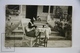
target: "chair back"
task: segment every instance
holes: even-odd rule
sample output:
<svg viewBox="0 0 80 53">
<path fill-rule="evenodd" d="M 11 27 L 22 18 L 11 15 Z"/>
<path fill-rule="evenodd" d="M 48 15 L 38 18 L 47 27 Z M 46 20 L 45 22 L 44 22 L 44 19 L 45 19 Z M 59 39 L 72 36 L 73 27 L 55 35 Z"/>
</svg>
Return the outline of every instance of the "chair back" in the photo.
<svg viewBox="0 0 80 53">
<path fill-rule="evenodd" d="M 30 21 L 30 19 L 23 18 L 21 19 L 22 27 L 25 35 L 25 30 L 27 26 L 28 28 L 28 24 Z"/>
</svg>

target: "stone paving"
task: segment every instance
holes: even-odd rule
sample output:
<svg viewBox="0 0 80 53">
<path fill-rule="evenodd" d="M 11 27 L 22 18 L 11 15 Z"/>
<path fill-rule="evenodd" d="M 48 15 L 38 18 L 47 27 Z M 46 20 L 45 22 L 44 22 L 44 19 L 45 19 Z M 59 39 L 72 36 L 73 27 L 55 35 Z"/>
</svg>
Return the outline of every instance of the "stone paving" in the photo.
<svg viewBox="0 0 80 53">
<path fill-rule="evenodd" d="M 69 40 L 49 40 L 47 46 L 47 47 L 52 48 L 60 48 L 71 47 L 72 46 L 72 42 Z M 14 47 L 14 40 L 6 40 L 5 45 L 6 46 Z M 21 40 L 15 40 L 15 47 L 22 47 L 22 44 Z M 24 46 L 23 47 L 28 47 L 30 46 L 26 46 L 28 45 L 24 42 L 23 44 Z M 42 45 L 41 47 L 43 47 Z"/>
<path fill-rule="evenodd" d="M 48 47 L 54 47 L 52 48 L 57 47 L 71 47 L 72 46 L 72 42 L 69 40 L 52 40 L 48 41 Z"/>
</svg>

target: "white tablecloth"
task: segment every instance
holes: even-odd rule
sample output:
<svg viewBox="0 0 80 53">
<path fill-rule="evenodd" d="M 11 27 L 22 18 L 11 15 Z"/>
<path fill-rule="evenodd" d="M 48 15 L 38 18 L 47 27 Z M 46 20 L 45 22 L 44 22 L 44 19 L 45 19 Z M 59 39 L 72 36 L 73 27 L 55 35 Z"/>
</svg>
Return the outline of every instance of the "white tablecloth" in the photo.
<svg viewBox="0 0 80 53">
<path fill-rule="evenodd" d="M 51 28 L 47 27 L 48 28 L 37 28 L 39 32 L 45 33 L 46 36 L 49 40 L 49 34 L 51 34 Z"/>
</svg>

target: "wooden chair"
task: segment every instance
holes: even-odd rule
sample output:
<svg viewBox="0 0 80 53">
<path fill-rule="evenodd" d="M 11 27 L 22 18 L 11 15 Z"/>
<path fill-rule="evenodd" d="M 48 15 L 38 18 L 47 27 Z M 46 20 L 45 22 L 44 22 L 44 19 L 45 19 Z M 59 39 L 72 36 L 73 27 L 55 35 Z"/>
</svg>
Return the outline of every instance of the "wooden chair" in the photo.
<svg viewBox="0 0 80 53">
<path fill-rule="evenodd" d="M 47 47 L 47 43 L 48 39 L 47 39 L 46 35 L 42 34 L 42 32 L 39 32 L 39 33 L 36 39 L 39 40 L 39 44 L 38 42 L 39 46 L 41 46 Z M 42 44 L 43 44 L 44 45 L 42 45 Z"/>
<path fill-rule="evenodd" d="M 36 42 L 36 37 L 31 37 L 27 36 L 27 30 L 25 28 L 25 37 L 24 38 L 26 39 L 23 39 L 27 41 L 28 40 L 27 44 L 31 47 L 35 46 Z"/>
<path fill-rule="evenodd" d="M 36 37 L 28 37 L 26 33 L 27 33 L 26 29 L 24 28 L 27 27 L 29 22 L 28 23 L 26 22 L 31 20 L 23 19 L 22 20 L 22 24 L 24 35 L 22 42 L 22 47 L 23 46 L 25 46 L 23 44 L 26 43 L 26 46 L 29 47 L 33 47 L 35 45 L 36 41 Z"/>
</svg>

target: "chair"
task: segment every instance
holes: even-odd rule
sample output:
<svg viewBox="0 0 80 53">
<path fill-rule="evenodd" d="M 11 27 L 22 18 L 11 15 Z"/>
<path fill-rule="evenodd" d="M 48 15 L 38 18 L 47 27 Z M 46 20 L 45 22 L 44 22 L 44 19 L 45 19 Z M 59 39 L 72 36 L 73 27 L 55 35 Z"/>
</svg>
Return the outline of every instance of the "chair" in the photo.
<svg viewBox="0 0 80 53">
<path fill-rule="evenodd" d="M 47 47 L 47 43 L 48 39 L 47 39 L 46 35 L 41 32 L 40 31 L 36 39 L 39 40 L 39 44 L 38 42 L 39 46 L 41 46 Z M 44 45 L 42 45 L 42 44 L 43 44 Z"/>
<path fill-rule="evenodd" d="M 36 41 L 36 37 L 30 37 L 26 36 L 27 30 L 25 28 L 29 25 L 27 24 L 31 21 L 28 19 L 22 19 L 22 24 L 24 36 L 22 42 L 22 46 L 26 46 L 23 44 L 25 43 L 27 47 L 33 47 L 35 45 Z"/>
<path fill-rule="evenodd" d="M 25 38 L 24 36 L 25 40 L 26 40 L 30 41 L 26 44 L 30 45 L 30 47 L 31 47 L 35 46 L 36 42 L 36 37 L 31 37 L 27 36 L 27 30 L 25 28 Z"/>
</svg>

